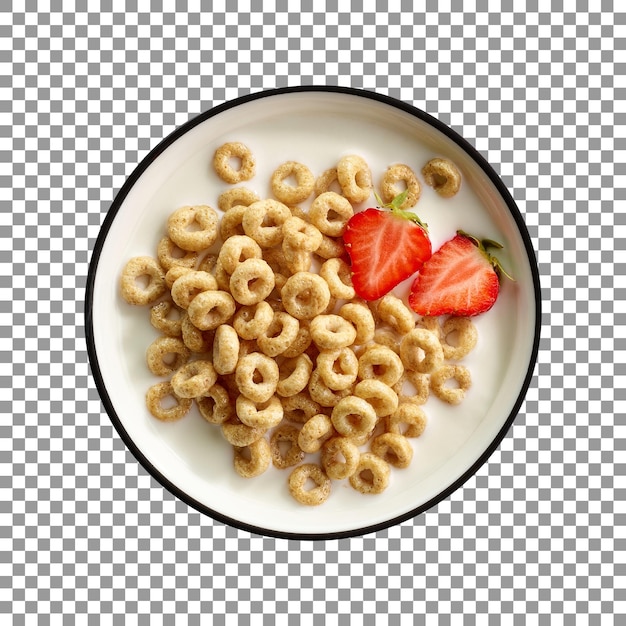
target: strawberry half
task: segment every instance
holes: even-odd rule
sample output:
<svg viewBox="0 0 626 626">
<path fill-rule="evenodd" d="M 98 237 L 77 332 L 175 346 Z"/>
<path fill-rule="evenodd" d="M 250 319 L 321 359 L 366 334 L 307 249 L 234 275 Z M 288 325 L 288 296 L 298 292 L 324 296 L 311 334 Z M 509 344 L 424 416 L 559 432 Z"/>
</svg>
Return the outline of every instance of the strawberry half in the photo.
<svg viewBox="0 0 626 626">
<path fill-rule="evenodd" d="M 401 282 L 419 270 L 432 253 L 432 247 L 425 226 L 414 213 L 398 209 L 406 196 L 406 192 L 402 192 L 387 205 L 381 204 L 381 208 L 369 208 L 352 216 L 348 222 L 343 238 L 345 247 L 351 261 L 352 283 L 357 295 L 366 300 L 370 301 L 379 299 Z"/>
<path fill-rule="evenodd" d="M 503 248 L 500 244 L 491 240 L 480 240 L 459 230 L 456 236 L 442 245 L 422 267 L 411 288 L 408 305 L 417 313 L 424 316 L 436 316 L 448 314 L 460 316 L 473 316 L 488 311 L 494 304 L 498 296 L 500 287 L 500 273 L 505 273 L 497 259 L 487 252 L 486 247 Z"/>
</svg>

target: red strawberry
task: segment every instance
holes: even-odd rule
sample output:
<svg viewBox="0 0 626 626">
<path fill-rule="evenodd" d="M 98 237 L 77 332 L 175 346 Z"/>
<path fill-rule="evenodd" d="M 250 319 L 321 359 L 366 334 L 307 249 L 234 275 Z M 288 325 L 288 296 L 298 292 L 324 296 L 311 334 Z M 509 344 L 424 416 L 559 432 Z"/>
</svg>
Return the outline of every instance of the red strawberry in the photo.
<svg viewBox="0 0 626 626">
<path fill-rule="evenodd" d="M 398 208 L 403 201 L 407 193 L 402 193 L 387 206 L 390 210 L 371 208 L 355 214 L 348 222 L 343 238 L 345 246 L 351 261 L 352 281 L 356 294 L 367 301 L 379 299 L 394 287 L 420 269 L 425 261 L 431 256 L 432 250 L 431 243 L 425 228 L 416 215 L 409 211 L 403 211 Z"/>
<path fill-rule="evenodd" d="M 503 248 L 500 244 L 491 240 L 481 241 L 459 230 L 456 236 L 442 245 L 423 266 L 413 284 L 409 296 L 409 305 L 416 313 L 426 316 L 436 316 L 450 314 L 461 316 L 473 316 L 487 311 L 493 306 L 499 293 L 500 283 L 499 274 L 504 272 L 498 260 L 487 252 L 486 247 Z"/>
</svg>

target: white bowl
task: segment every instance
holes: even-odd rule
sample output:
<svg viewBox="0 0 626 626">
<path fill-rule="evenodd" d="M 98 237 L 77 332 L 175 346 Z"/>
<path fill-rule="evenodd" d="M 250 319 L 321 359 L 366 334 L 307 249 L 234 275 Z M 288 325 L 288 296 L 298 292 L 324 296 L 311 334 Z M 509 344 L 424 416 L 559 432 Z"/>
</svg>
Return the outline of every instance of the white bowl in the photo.
<svg viewBox="0 0 626 626">
<path fill-rule="evenodd" d="M 166 488 L 192 507 L 220 521 L 248 531 L 273 536 L 308 539 L 354 536 L 381 529 L 420 514 L 462 485 L 490 456 L 511 426 L 530 383 L 536 359 L 540 332 L 540 293 L 538 271 L 530 238 L 518 208 L 496 173 L 470 144 L 436 119 L 403 102 L 370 92 L 334 87 L 300 87 L 260 92 L 220 105 L 187 122 L 160 143 L 137 167 L 115 198 L 103 225 L 91 259 L 86 298 L 86 333 L 93 376 L 107 412 L 124 442 L 142 465 Z M 384 170 L 393 162 L 409 163 L 417 173 L 432 156 L 449 157 L 461 170 L 464 185 L 452 200 L 443 200 L 426 185 L 415 210 L 428 225 L 434 250 L 461 229 L 502 242 L 501 263 L 517 280 L 504 280 L 498 301 L 490 311 L 473 319 L 480 337 L 476 349 L 463 360 L 472 373 L 473 384 L 462 404 L 453 407 L 431 397 L 425 407 L 429 423 L 422 437 L 410 441 L 415 453 L 409 469 L 393 469 L 390 484 L 382 494 L 368 497 L 353 490 L 346 481 L 334 483 L 330 499 L 318 508 L 299 505 L 287 492 L 287 471 L 272 468 L 255 479 L 240 478 L 232 468 L 232 450 L 217 427 L 207 424 L 195 410 L 177 423 L 162 423 L 152 417 L 145 407 L 145 390 L 156 381 L 145 365 L 145 349 L 158 334 L 149 323 L 147 308 L 128 306 L 119 294 L 119 274 L 129 257 L 154 254 L 168 215 L 182 204 L 208 204 L 214 206 L 224 186 L 210 166 L 214 150 L 226 141 L 243 141 L 257 157 L 257 174 L 249 184 L 263 197 L 268 194 L 271 172 L 285 160 L 303 161 L 316 175 L 333 166 L 343 154 L 360 154 L 368 161 L 377 182 Z M 395 291 L 405 296 L 410 280 Z"/>
</svg>

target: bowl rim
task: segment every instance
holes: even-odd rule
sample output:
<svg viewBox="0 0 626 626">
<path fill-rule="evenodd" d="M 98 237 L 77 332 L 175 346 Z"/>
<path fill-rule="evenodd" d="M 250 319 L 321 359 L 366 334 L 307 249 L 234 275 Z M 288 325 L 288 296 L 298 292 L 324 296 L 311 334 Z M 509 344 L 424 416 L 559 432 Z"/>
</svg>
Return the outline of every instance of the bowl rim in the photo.
<svg viewBox="0 0 626 626">
<path fill-rule="evenodd" d="M 449 496 L 471 478 L 496 450 L 508 432 L 517 416 L 531 383 L 538 356 L 541 330 L 541 291 L 538 264 L 530 235 L 521 213 L 509 190 L 491 165 L 474 146 L 451 128 L 436 118 L 411 104 L 377 92 L 350 87 L 323 85 L 302 85 L 264 90 L 244 95 L 215 106 L 195 116 L 175 129 L 158 143 L 141 161 L 127 178 L 113 200 L 101 226 L 90 259 L 85 291 L 85 333 L 90 370 L 106 412 L 114 427 L 130 452 L 159 484 L 193 509 L 231 527 L 258 535 L 291 540 L 329 540 L 361 536 L 389 528 L 424 513 Z M 428 501 L 407 512 L 380 523 L 342 531 L 313 534 L 278 531 L 246 523 L 225 515 L 196 500 L 164 476 L 153 466 L 127 432 L 115 409 L 106 387 L 100 368 L 96 350 L 93 322 L 93 305 L 95 281 L 102 249 L 114 220 L 127 195 L 148 167 L 171 145 L 196 126 L 223 112 L 249 102 L 270 97 L 307 92 L 325 92 L 366 98 L 393 107 L 420 119 L 442 133 L 459 146 L 479 166 L 496 188 L 514 219 L 524 245 L 531 271 L 535 301 L 535 321 L 534 338 L 527 371 L 518 396 L 509 415 L 500 430 L 476 461 L 457 479 Z"/>
</svg>

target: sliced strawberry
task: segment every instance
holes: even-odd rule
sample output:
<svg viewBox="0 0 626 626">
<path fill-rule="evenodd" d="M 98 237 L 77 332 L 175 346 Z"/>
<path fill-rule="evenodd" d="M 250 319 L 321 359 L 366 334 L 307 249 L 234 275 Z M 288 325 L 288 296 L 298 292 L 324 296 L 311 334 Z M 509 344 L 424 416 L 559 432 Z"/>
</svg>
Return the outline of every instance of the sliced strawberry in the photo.
<svg viewBox="0 0 626 626">
<path fill-rule="evenodd" d="M 459 230 L 455 237 L 442 245 L 422 267 L 411 288 L 408 305 L 417 313 L 424 316 L 436 316 L 448 314 L 460 316 L 473 316 L 487 311 L 494 305 L 499 293 L 500 284 L 499 273 L 503 271 L 498 260 L 486 251 L 487 246 L 502 248 L 502 246 L 490 240 L 481 241 Z"/>
<path fill-rule="evenodd" d="M 362 212 L 356 213 L 348 222 L 343 238 L 345 246 L 351 261 L 352 281 L 356 294 L 367 301 L 379 299 L 401 282 L 419 270 L 432 253 L 431 243 L 425 228 L 414 213 L 397 209 L 402 194 L 388 205 L 392 210 L 370 208 Z"/>
</svg>

